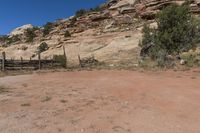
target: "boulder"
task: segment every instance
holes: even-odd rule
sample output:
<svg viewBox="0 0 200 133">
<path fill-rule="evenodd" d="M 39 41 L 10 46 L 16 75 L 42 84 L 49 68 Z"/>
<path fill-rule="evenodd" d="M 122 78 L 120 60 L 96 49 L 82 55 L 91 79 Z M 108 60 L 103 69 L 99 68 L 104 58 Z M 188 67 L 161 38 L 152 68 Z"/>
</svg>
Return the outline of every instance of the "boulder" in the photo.
<svg viewBox="0 0 200 133">
<path fill-rule="evenodd" d="M 186 61 L 182 59 L 181 58 L 180 63 L 181 65 L 185 65 L 186 63 Z"/>
<path fill-rule="evenodd" d="M 116 4 L 117 4 L 118 0 L 111 0 L 109 1 L 108 1 L 107 5 L 110 7 Z"/>
<path fill-rule="evenodd" d="M 116 10 L 122 7 L 129 6 L 131 4 L 127 1 L 125 0 L 121 0 L 123 1 L 120 1 L 115 5 L 112 6 L 108 9 L 112 10 Z"/>
</svg>

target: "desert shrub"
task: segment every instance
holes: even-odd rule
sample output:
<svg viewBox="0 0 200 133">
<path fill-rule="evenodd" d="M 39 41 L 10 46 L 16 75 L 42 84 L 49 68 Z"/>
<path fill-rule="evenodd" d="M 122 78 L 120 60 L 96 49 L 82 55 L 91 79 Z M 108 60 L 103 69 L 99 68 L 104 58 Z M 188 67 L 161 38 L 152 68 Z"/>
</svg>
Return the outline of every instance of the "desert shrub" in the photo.
<svg viewBox="0 0 200 133">
<path fill-rule="evenodd" d="M 65 32 L 64 36 L 67 37 L 71 37 L 71 35 L 69 31 L 65 31 Z"/>
<path fill-rule="evenodd" d="M 17 42 L 21 40 L 19 36 L 20 35 L 14 35 L 10 37 L 6 35 L 2 35 L 4 36 L 0 36 L 0 41 L 3 45 L 3 47 L 6 47 L 13 43 Z"/>
<path fill-rule="evenodd" d="M 142 31 L 143 34 L 142 41 L 139 42 L 139 46 L 143 48 L 142 49 L 140 55 L 143 56 L 152 54 L 154 51 L 153 52 L 152 48 L 154 44 L 153 43 L 155 42 L 153 42 L 155 34 L 154 32 L 155 30 L 150 28 L 149 26 L 145 24 Z"/>
<path fill-rule="evenodd" d="M 9 39 L 9 37 L 5 35 L 6 36 L 1 36 L 0 38 L 0 42 L 2 47 L 8 47 L 10 45 L 11 39 L 10 37 Z"/>
<path fill-rule="evenodd" d="M 162 50 L 158 51 L 156 52 L 158 52 L 157 55 L 156 60 L 158 64 L 158 66 L 163 67 L 165 67 L 167 63 L 166 55 L 166 51 Z"/>
<path fill-rule="evenodd" d="M 26 38 L 26 42 L 33 42 L 33 41 L 36 36 L 35 31 L 39 29 L 36 27 L 33 28 L 30 28 L 26 30 L 25 34 Z"/>
<path fill-rule="evenodd" d="M 6 87 L 1 85 L 0 88 L 0 94 L 7 92 L 9 92 L 9 89 L 11 88 Z"/>
<path fill-rule="evenodd" d="M 0 37 L 0 41 L 4 42 L 8 40 L 9 38 L 9 36 L 5 35 L 1 35 Z"/>
<path fill-rule="evenodd" d="M 66 57 L 63 55 L 54 55 L 53 58 L 54 61 L 58 62 L 64 67 L 66 67 Z"/>
<path fill-rule="evenodd" d="M 199 66 L 200 66 L 200 53 L 196 52 L 185 52 L 180 55 L 181 59 L 183 59 L 188 67 Z"/>
<path fill-rule="evenodd" d="M 140 68 L 154 68 L 157 64 L 157 63 L 153 61 L 149 58 L 141 58 L 138 60 L 138 64 Z"/>
<path fill-rule="evenodd" d="M 44 27 L 43 32 L 43 36 L 44 36 L 48 35 L 53 28 L 53 23 L 49 22 L 48 22 L 42 27 Z"/>
<path fill-rule="evenodd" d="M 70 25 L 69 23 L 68 27 L 74 27 L 77 20 L 77 17 L 75 15 L 74 17 L 70 19 Z"/>
<path fill-rule="evenodd" d="M 156 20 L 158 25 L 158 28 L 151 28 L 147 25 L 146 24 L 143 28 L 143 34 L 142 43 L 141 41 L 140 45 L 142 48 L 141 52 L 141 56 L 149 56 L 153 59 L 157 60 L 162 67 L 163 62 L 165 62 L 165 57 L 168 55 L 175 55 L 189 50 L 195 46 L 199 40 L 199 21 L 192 17 L 189 11 L 189 8 L 187 4 L 185 4 L 181 6 L 176 5 L 172 5 L 165 8 L 162 12 L 158 13 Z"/>
<path fill-rule="evenodd" d="M 76 12 L 75 17 L 80 17 L 86 14 L 86 13 L 93 12 L 97 12 L 101 11 L 101 10 L 100 6 L 96 6 L 96 7 L 88 9 L 81 9 L 77 11 Z"/>
<path fill-rule="evenodd" d="M 38 48 L 38 51 L 41 53 L 47 50 L 49 49 L 47 48 L 49 48 L 47 43 L 44 42 L 40 44 Z"/>
<path fill-rule="evenodd" d="M 29 48 L 27 46 L 23 46 L 22 45 L 21 50 L 25 51 Z"/>
<path fill-rule="evenodd" d="M 20 35 L 15 35 L 11 37 L 11 42 L 9 43 L 12 43 L 17 42 L 21 40 L 19 36 Z"/>
<path fill-rule="evenodd" d="M 89 12 L 96 12 L 101 11 L 101 8 L 99 6 L 95 6 L 97 7 L 91 8 L 90 7 Z"/>
<path fill-rule="evenodd" d="M 85 9 L 81 9 L 77 11 L 76 11 L 75 15 L 76 17 L 80 17 L 86 14 L 87 12 L 87 10 Z"/>
</svg>

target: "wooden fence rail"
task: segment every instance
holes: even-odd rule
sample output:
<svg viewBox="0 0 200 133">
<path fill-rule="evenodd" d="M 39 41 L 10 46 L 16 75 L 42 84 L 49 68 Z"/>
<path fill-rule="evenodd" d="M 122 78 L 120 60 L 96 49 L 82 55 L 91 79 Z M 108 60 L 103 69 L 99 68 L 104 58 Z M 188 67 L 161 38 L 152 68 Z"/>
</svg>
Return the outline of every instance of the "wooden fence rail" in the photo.
<svg viewBox="0 0 200 133">
<path fill-rule="evenodd" d="M 7 70 L 20 70 L 29 69 L 33 70 L 42 69 L 62 68 L 67 68 L 68 61 L 64 45 L 63 47 L 63 55 L 54 55 L 54 57 L 53 58 L 48 60 L 44 59 L 41 59 L 41 56 L 39 52 L 38 57 L 38 59 L 34 59 L 30 58 L 30 60 L 25 60 L 21 57 L 22 58 L 17 60 L 11 59 L 6 59 L 6 53 L 4 52 L 2 52 L 2 59 L 0 59 L 0 67 L 2 71 Z M 90 67 L 98 64 L 99 63 L 98 60 L 96 60 L 94 56 L 86 58 L 82 58 L 82 60 L 80 56 L 78 53 L 79 67 L 83 68 L 84 67 Z"/>
<path fill-rule="evenodd" d="M 7 70 L 11 70 L 26 69 L 35 69 L 33 70 L 40 69 L 44 69 L 49 68 L 47 69 L 54 68 L 59 68 L 63 67 L 61 63 L 53 60 L 54 59 L 50 60 L 39 60 L 41 61 L 37 60 L 14 60 L 8 59 L 10 60 L 5 60 L 3 64 L 3 60 L 2 59 L 0 60 L 1 68 L 2 71 Z"/>
<path fill-rule="evenodd" d="M 7 70 L 18 70 L 23 69 L 21 70 L 28 69 L 35 70 L 40 69 L 44 69 L 59 68 L 66 67 L 64 66 L 63 66 L 62 62 L 57 61 L 53 59 L 46 60 L 45 58 L 45 60 L 40 58 L 40 53 L 38 56 L 38 60 L 31 60 L 33 59 L 27 60 L 23 60 L 23 58 L 19 59 L 20 60 L 6 59 L 6 55 L 4 51 L 2 54 L 3 58 L 1 59 L 0 60 L 0 67 L 2 71 Z"/>
<path fill-rule="evenodd" d="M 41 59 L 41 55 L 42 54 L 38 53 L 38 59 L 36 60 L 32 60 L 30 57 L 30 60 L 24 60 L 21 56 L 21 59 L 20 60 L 6 59 L 6 53 L 4 52 L 2 52 L 2 59 L 0 59 L 0 67 L 2 71 L 7 70 L 11 70 L 28 69 L 42 69 L 49 68 L 47 69 L 54 68 L 58 68 L 65 67 L 66 69 L 67 63 L 67 58 L 64 44 L 63 47 L 63 55 L 60 56 L 63 56 L 64 61 L 59 59 L 60 60 L 54 60 L 53 58 L 48 60 Z"/>
</svg>

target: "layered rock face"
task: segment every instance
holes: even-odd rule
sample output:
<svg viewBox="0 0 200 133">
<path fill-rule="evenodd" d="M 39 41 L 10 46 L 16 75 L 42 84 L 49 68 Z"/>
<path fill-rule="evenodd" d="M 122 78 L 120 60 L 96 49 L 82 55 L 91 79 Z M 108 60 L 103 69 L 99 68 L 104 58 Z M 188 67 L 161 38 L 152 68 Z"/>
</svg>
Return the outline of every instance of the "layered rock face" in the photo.
<svg viewBox="0 0 200 133">
<path fill-rule="evenodd" d="M 115 15 L 119 15 L 121 13 L 134 13 L 138 16 L 144 19 L 154 19 L 156 14 L 157 13 L 161 10 L 167 6 L 172 5 L 170 4 L 175 4 L 182 5 L 187 0 L 110 0 L 107 4 L 109 10 L 110 10 L 113 12 L 115 12 Z M 192 0 L 194 1 L 190 1 L 190 4 L 191 12 L 195 14 L 199 14 L 200 12 L 200 1 L 198 0 Z"/>
</svg>

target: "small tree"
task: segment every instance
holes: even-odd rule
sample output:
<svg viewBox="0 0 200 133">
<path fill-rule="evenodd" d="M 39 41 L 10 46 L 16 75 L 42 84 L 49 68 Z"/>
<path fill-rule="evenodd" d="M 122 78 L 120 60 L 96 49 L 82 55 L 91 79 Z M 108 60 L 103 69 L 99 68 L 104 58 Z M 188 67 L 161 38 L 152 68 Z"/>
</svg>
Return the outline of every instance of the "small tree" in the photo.
<svg viewBox="0 0 200 133">
<path fill-rule="evenodd" d="M 30 28 L 26 30 L 25 34 L 26 36 L 26 42 L 33 42 L 33 41 L 36 36 L 35 31 L 39 29 L 36 27 L 33 28 Z"/>
<path fill-rule="evenodd" d="M 9 36 L 7 35 L 1 35 L 0 37 L 0 41 L 4 42 L 8 40 Z"/>
<path fill-rule="evenodd" d="M 5 42 L 6 45 L 10 45 L 10 44 L 20 41 L 19 35 L 14 35 L 12 36 L 7 38 L 7 40 Z"/>
<path fill-rule="evenodd" d="M 165 9 L 158 14 L 156 19 L 158 26 L 159 27 L 155 29 L 148 27 L 150 26 L 145 25 L 143 29 L 143 36 L 141 44 L 142 49 L 141 54 L 142 56 L 146 54 L 147 55 L 153 58 L 160 59 L 159 55 L 167 56 L 168 55 L 174 54 L 178 54 L 182 52 L 187 51 L 196 45 L 196 44 L 199 40 L 199 24 L 191 15 L 189 11 L 189 6 L 186 4 L 179 6 L 174 4 L 165 8 Z M 164 52 L 164 54 L 162 54 L 158 51 Z"/>
<path fill-rule="evenodd" d="M 77 17 L 75 15 L 70 21 L 69 27 L 74 27 L 77 20 Z"/>
<path fill-rule="evenodd" d="M 81 9 L 77 11 L 76 12 L 75 16 L 78 17 L 80 17 L 86 14 L 87 12 L 87 10 L 83 9 Z"/>
<path fill-rule="evenodd" d="M 47 43 L 45 42 L 44 42 L 40 44 L 38 48 L 38 51 L 41 53 L 47 50 L 49 49 L 47 48 L 49 48 Z"/>
<path fill-rule="evenodd" d="M 161 49 L 165 49 L 169 54 L 178 53 L 185 51 L 187 51 L 192 48 L 195 44 L 196 39 L 196 35 L 195 31 L 197 27 L 194 25 L 192 16 L 191 15 L 189 12 L 189 6 L 185 5 L 181 6 L 173 5 L 169 7 L 168 7 L 162 12 L 158 14 L 158 18 L 157 20 L 158 24 L 157 35 L 156 43 Z"/>
<path fill-rule="evenodd" d="M 91 12 L 97 12 L 101 11 L 101 7 L 99 6 L 95 6 L 97 7 L 91 8 L 88 10 Z"/>
<path fill-rule="evenodd" d="M 0 42 L 4 48 L 5 47 L 6 47 L 12 44 L 13 43 L 15 43 L 21 40 L 19 35 L 7 36 L 9 35 L 3 35 L 1 36 L 0 37 Z"/>
<path fill-rule="evenodd" d="M 43 36 L 44 36 L 48 35 L 53 28 L 53 23 L 49 22 L 47 22 L 44 26 L 43 32 Z"/>
<path fill-rule="evenodd" d="M 15 35 L 10 38 L 11 40 L 10 44 L 11 43 L 17 42 L 21 40 L 19 36 L 20 35 Z"/>
<path fill-rule="evenodd" d="M 54 61 L 58 62 L 64 67 L 66 67 L 66 57 L 63 55 L 54 55 L 53 58 Z"/>
<path fill-rule="evenodd" d="M 71 35 L 69 31 L 65 31 L 65 32 L 64 36 L 67 37 L 71 37 Z"/>
</svg>

